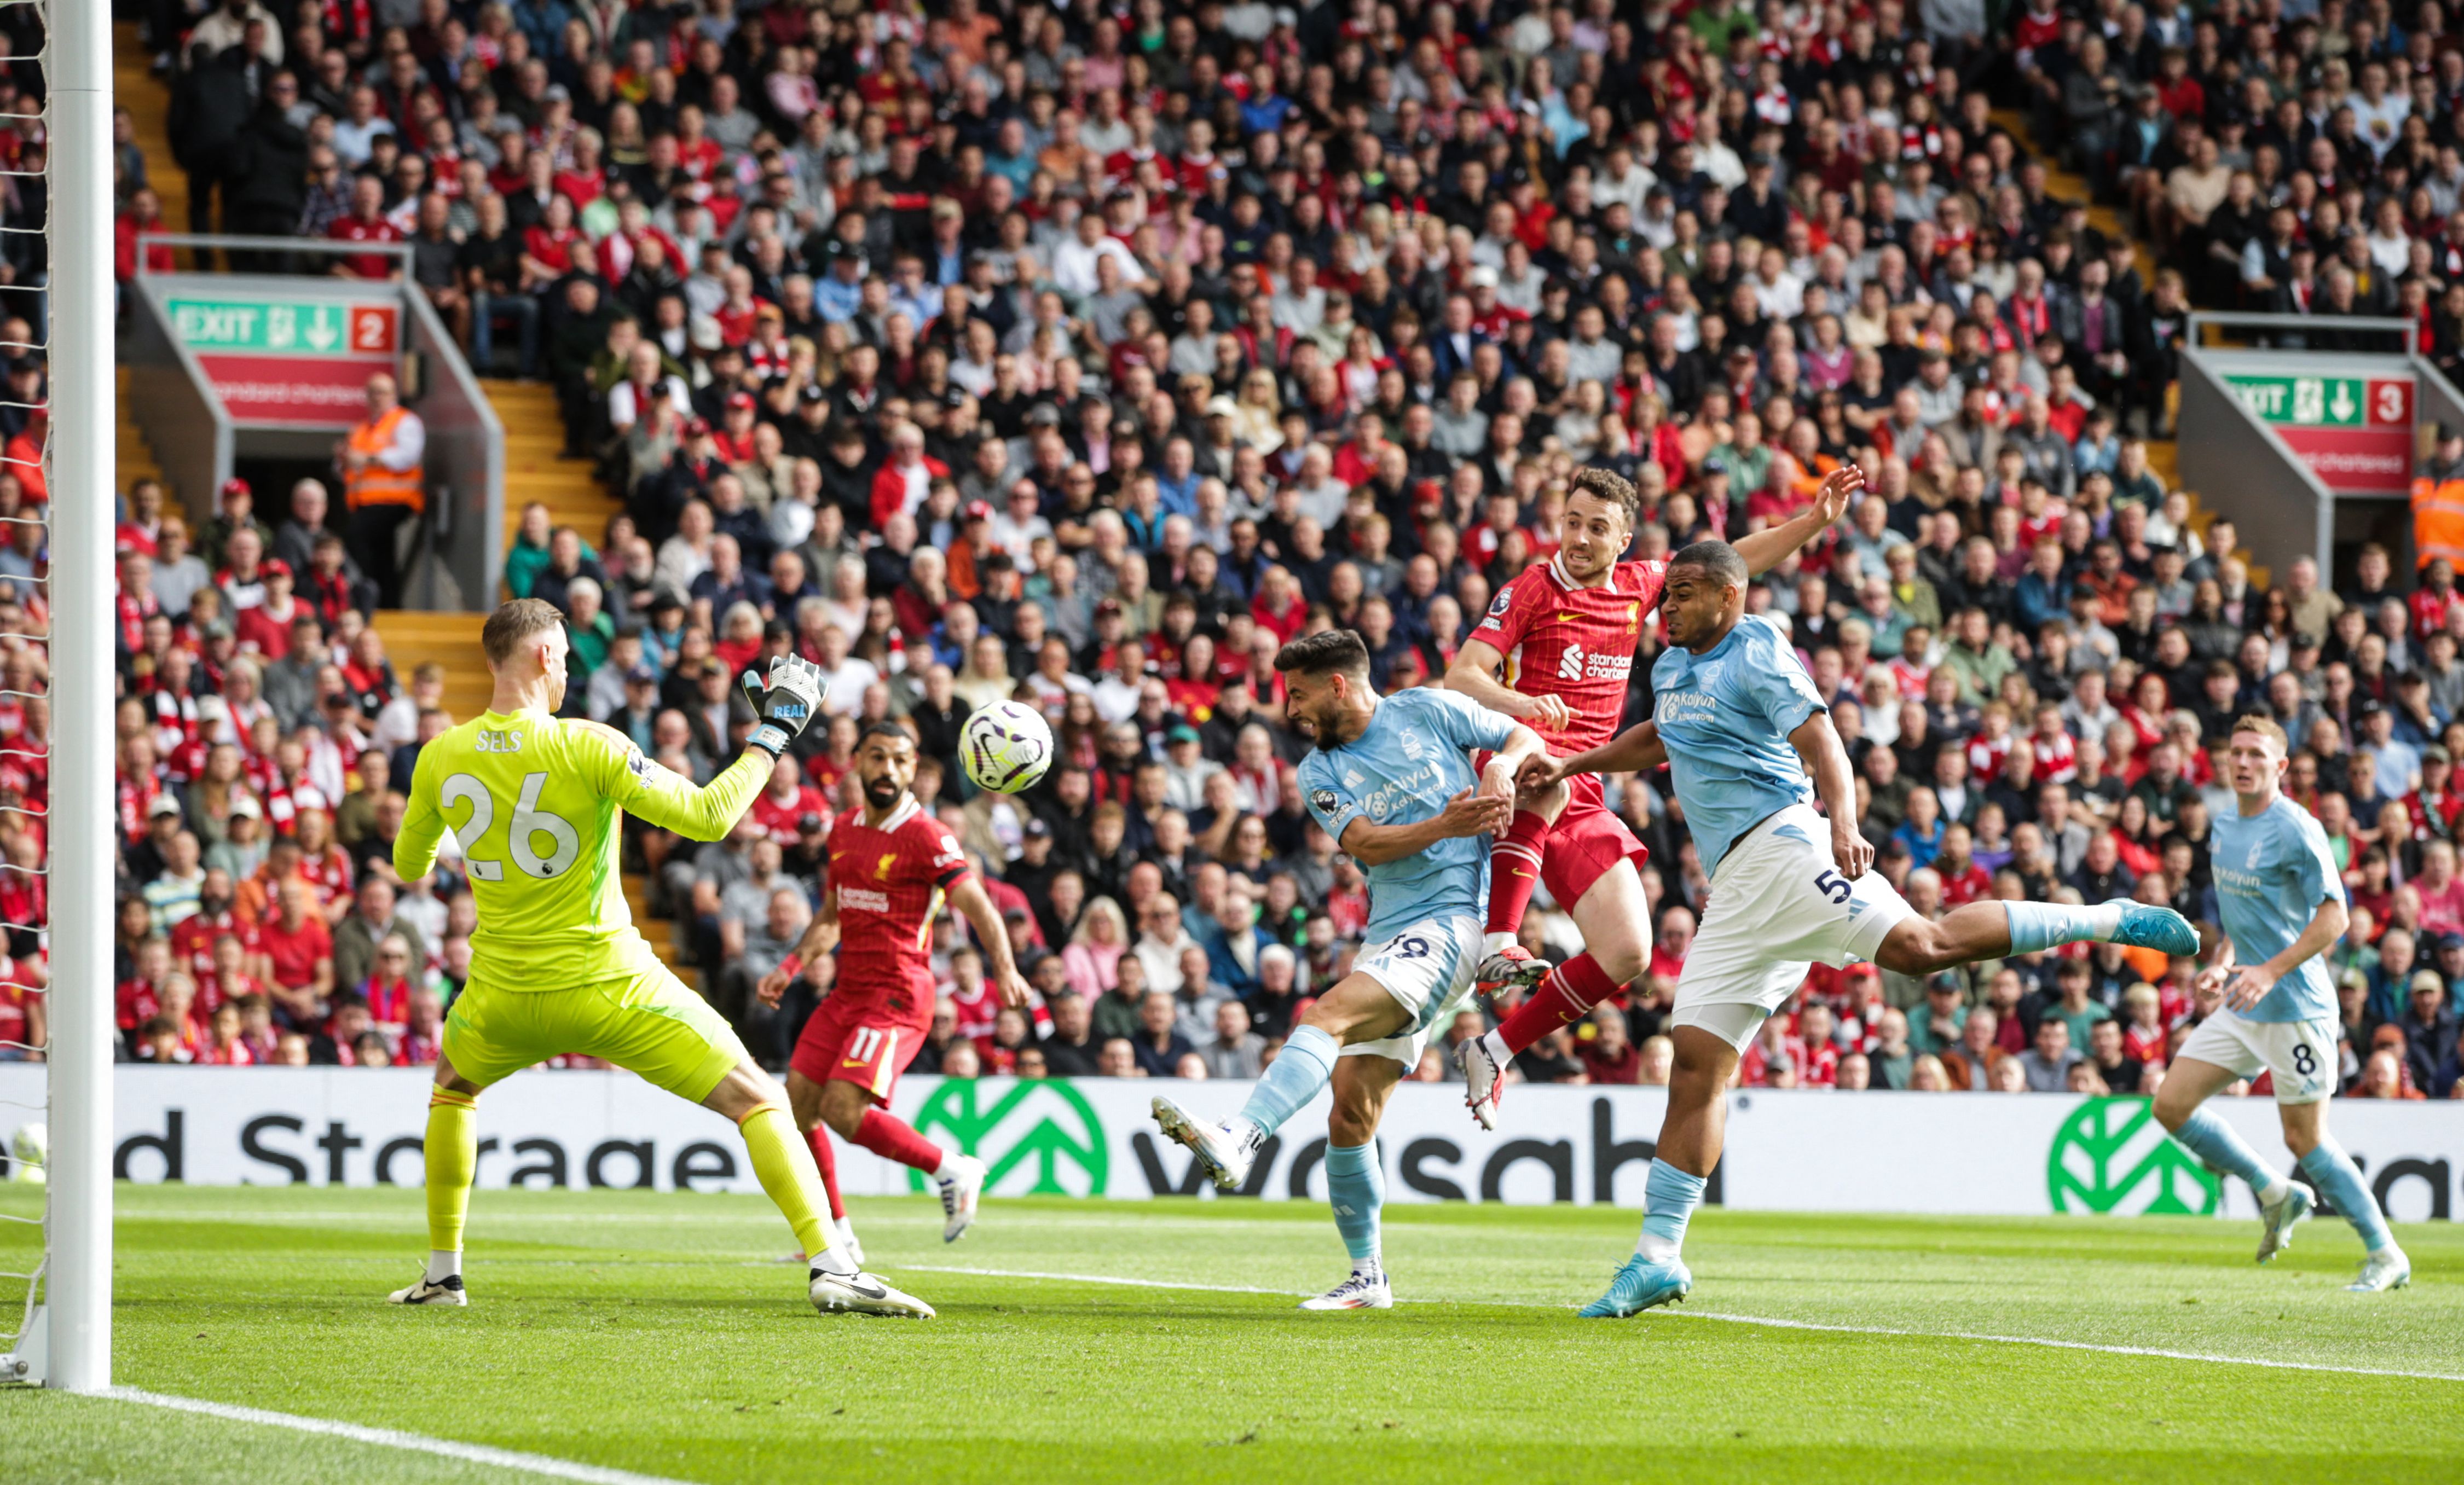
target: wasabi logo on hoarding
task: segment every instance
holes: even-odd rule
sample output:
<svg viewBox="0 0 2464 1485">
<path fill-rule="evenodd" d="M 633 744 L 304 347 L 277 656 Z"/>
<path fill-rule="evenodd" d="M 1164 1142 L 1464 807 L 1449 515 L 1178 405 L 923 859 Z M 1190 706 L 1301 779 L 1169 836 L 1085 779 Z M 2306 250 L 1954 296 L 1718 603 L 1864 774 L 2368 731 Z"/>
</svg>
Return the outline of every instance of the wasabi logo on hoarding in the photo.
<svg viewBox="0 0 2464 1485">
<path fill-rule="evenodd" d="M 1001 1190 L 1005 1176 L 1024 1166 L 1031 1169 L 1031 1183 L 1012 1183 L 1003 1194 L 1105 1195 L 1107 1190 L 1109 1155 L 1101 1118 L 1086 1098 L 1064 1081 L 1043 1080 L 1012 1081 L 988 1108 L 979 1108 L 979 1090 L 996 1086 L 972 1080 L 945 1080 L 930 1094 L 912 1121 L 917 1130 L 929 1135 L 937 1127 L 955 1136 L 961 1150 L 987 1162 L 986 1190 Z M 921 1172 L 910 1171 L 911 1190 L 921 1192 L 927 1186 Z"/>
<path fill-rule="evenodd" d="M 2048 1198 L 2055 1212 L 2213 1215 L 2221 1200 L 2221 1182 L 2182 1147 L 2171 1140 L 2154 1119 L 2149 1100 L 2139 1098 L 2103 1098 L 2085 1101 L 2061 1125 L 2053 1139 L 2047 1161 Z"/>
</svg>

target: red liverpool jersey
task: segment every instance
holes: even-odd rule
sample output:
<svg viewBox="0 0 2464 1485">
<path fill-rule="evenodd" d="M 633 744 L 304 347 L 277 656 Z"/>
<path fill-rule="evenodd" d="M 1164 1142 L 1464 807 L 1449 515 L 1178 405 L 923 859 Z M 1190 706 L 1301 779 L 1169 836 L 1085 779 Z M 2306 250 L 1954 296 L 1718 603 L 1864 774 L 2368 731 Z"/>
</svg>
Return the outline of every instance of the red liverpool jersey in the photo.
<svg viewBox="0 0 2464 1485">
<path fill-rule="evenodd" d="M 1532 725 L 1555 755 L 1563 756 L 1609 742 L 1618 728 L 1644 622 L 1660 602 L 1667 565 L 1659 561 L 1620 562 L 1601 587 L 1580 587 L 1567 575 L 1558 558 L 1527 569 L 1503 587 L 1472 635 L 1507 654 L 1508 686 L 1523 695 L 1560 695 L 1573 711 L 1573 721 L 1562 733 Z"/>
<path fill-rule="evenodd" d="M 839 816 L 828 841 L 827 889 L 833 894 L 841 929 L 836 996 L 860 996 L 920 1025 L 930 1021 L 935 988 L 931 964 L 931 926 L 949 889 L 970 871 L 957 840 L 910 796 L 877 828 L 867 825 L 861 806 Z"/>
<path fill-rule="evenodd" d="M 241 920 L 228 907 L 219 913 L 195 912 L 172 928 L 169 937 L 175 963 L 182 965 L 201 986 L 214 971 L 213 944 L 226 933 L 237 937 L 245 952 L 252 954 L 263 951 L 263 939 L 256 925 Z"/>
</svg>

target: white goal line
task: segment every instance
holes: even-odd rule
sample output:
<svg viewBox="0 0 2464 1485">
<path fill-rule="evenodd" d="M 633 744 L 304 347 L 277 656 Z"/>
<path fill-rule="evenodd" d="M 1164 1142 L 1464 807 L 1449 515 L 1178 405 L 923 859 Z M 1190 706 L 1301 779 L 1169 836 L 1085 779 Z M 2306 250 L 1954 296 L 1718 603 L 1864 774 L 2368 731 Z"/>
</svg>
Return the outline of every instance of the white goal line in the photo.
<svg viewBox="0 0 2464 1485">
<path fill-rule="evenodd" d="M 2210 1364 L 2339 1374 L 2464 1383 L 2464 1375 L 2394 1368 L 2366 1367 L 2181 1351 L 2162 1348 L 2079 1342 L 2049 1338 L 1843 1324 L 1670 1307 L 1644 1313 L 1654 1319 L 1698 1320 L 1773 1328 L 1911 1339 L 1936 1339 L 2019 1345 Z M 1102 1276 L 945 1265 L 883 1263 L 881 1268 L 982 1277 L 996 1277 L 1130 1287 L 1235 1294 L 1261 1294 L 1308 1298 L 1314 1292 Z M 1446 1303 L 1514 1308 L 1565 1309 L 1573 1306 L 1524 1300 L 1470 1300 L 1451 1299 L 1402 1299 L 1397 1302 L 1423 1304 Z"/>
</svg>

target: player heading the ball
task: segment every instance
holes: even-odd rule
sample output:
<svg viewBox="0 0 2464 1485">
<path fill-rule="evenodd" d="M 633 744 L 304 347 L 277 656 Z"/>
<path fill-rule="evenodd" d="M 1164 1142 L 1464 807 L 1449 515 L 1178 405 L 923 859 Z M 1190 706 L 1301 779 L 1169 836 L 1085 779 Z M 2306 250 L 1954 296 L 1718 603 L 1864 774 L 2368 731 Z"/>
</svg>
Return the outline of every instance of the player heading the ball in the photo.
<svg viewBox="0 0 2464 1485">
<path fill-rule="evenodd" d="M 1532 992 L 1485 1037 L 1464 1042 L 1458 1056 L 1474 1119 L 1492 1128 L 1505 1089 L 1503 1071 L 1515 1056 L 1556 1028 L 1573 1023 L 1643 972 L 1648 952 L 1648 906 L 1639 872 L 1648 853 L 1606 803 L 1597 777 L 1575 773 L 1557 790 L 1527 791 L 1496 843 L 1477 989 L 1493 995 L 1511 986 Z M 1608 743 L 1625 710 L 1628 683 L 1644 626 L 1660 604 L 1669 564 L 1661 560 L 1623 560 L 1639 520 L 1640 495 L 1630 482 L 1605 469 L 1584 469 L 1572 478 L 1556 556 L 1506 582 L 1446 672 L 1445 686 L 1532 728 L 1555 756 Z M 1786 522 L 1740 537 L 1735 547 L 1750 577 L 1761 575 L 1821 535 L 1839 517 L 1865 476 L 1852 464 L 1825 475 L 1807 510 Z M 1518 946 L 1519 928 L 1536 884 L 1573 917 L 1585 950 L 1554 970 Z"/>
</svg>

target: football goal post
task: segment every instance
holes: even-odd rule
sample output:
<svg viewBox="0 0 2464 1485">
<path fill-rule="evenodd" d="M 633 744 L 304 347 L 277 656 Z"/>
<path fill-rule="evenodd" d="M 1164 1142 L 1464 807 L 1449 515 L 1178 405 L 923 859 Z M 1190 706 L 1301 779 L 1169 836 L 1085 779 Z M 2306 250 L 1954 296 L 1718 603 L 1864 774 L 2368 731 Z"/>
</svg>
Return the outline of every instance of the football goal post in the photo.
<svg viewBox="0 0 2464 1485">
<path fill-rule="evenodd" d="M 38 245 L 0 240 L 12 264 L 40 263 L 39 292 L 10 306 L 34 305 L 26 340 L 0 347 L 0 357 L 37 359 L 47 369 L 42 404 L 10 410 L 49 428 L 39 455 L 48 500 L 25 505 L 23 518 L 48 525 L 49 566 L 24 635 L 3 638 L 50 646 L 49 686 L 11 700 L 26 709 L 30 724 L 0 748 L 35 755 L 48 774 L 48 799 L 34 815 L 49 848 L 37 864 L 0 866 L 43 877 L 44 921 L 0 930 L 47 940 L 45 1095 L 38 1109 L 8 1108 L 0 1125 L 22 1134 L 36 1116 L 46 1136 L 16 1142 L 37 1164 L 46 1204 L 38 1217 L 10 1208 L 11 1220 L 42 1224 L 38 1261 L 1 1283 L 25 1286 L 0 1308 L 0 1379 L 94 1392 L 111 1386 L 114 861 L 119 820 L 114 775 L 116 446 L 111 20 L 108 0 L 9 0 L 40 23 L 10 27 L 11 69 L 22 80 L 30 61 L 43 84 L 21 108 L 42 110 L 35 128 L 17 124 L 18 149 L 0 181 L 11 205 L 0 231 L 42 238 Z"/>
</svg>

